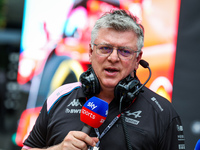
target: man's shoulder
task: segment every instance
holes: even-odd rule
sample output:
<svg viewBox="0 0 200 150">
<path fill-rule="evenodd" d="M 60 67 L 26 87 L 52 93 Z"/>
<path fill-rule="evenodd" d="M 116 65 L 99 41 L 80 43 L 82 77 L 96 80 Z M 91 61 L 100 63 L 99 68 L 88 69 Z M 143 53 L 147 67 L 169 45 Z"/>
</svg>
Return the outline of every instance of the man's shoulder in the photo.
<svg viewBox="0 0 200 150">
<path fill-rule="evenodd" d="M 161 96 L 153 91 L 145 87 L 144 90 L 144 92 L 140 94 L 141 98 L 140 100 L 143 101 L 145 101 L 145 105 L 147 105 L 143 107 L 149 107 L 145 109 L 150 110 L 152 111 L 148 113 L 154 116 L 158 119 L 157 121 L 161 120 L 163 127 L 164 125 L 166 129 L 167 127 L 175 118 L 179 118 L 179 116 L 175 109 L 174 108 L 171 102 L 170 102 L 165 98 Z"/>
<path fill-rule="evenodd" d="M 153 91 L 145 87 L 144 88 L 144 92 L 141 94 L 144 99 L 152 106 L 155 111 L 161 115 L 169 115 L 170 113 L 171 117 L 173 117 L 177 116 L 177 114 L 171 102 L 165 98 L 161 96 Z"/>
<path fill-rule="evenodd" d="M 76 89 L 81 87 L 81 83 L 79 82 L 73 82 L 75 83 L 71 83 L 63 85 L 56 89 L 47 99 L 47 112 L 52 106 L 52 105 L 62 97 L 69 94 Z"/>
</svg>

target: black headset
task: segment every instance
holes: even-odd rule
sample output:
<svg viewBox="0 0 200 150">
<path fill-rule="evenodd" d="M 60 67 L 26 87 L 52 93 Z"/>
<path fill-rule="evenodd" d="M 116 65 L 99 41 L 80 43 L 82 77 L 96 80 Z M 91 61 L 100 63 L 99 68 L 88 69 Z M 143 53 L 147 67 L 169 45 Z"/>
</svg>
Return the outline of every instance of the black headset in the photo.
<svg viewBox="0 0 200 150">
<path fill-rule="evenodd" d="M 119 82 L 116 86 L 114 92 L 115 99 L 119 101 L 119 100 L 123 95 L 124 102 L 122 103 L 126 103 L 130 104 L 133 100 L 139 93 L 138 91 L 136 94 L 132 95 L 129 93 L 134 93 L 140 85 L 140 83 L 138 79 L 136 78 L 134 78 L 130 75 L 128 75 L 128 76 L 120 81 Z M 82 84 L 83 91 L 87 98 L 89 98 L 100 92 L 100 84 L 98 79 L 92 67 L 89 67 L 87 71 L 81 74 L 80 79 L 80 81 Z"/>
</svg>

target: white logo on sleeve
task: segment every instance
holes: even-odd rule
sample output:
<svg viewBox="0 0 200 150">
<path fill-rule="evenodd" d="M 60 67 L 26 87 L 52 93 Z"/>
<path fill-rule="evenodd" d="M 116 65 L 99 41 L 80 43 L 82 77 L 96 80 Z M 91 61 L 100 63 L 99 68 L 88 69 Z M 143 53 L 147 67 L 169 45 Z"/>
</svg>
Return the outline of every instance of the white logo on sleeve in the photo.
<svg viewBox="0 0 200 150">
<path fill-rule="evenodd" d="M 154 103 L 155 101 L 155 103 L 158 107 L 160 110 L 161 111 L 163 111 L 164 110 L 159 103 L 155 97 L 152 97 L 151 99 Z"/>
<path fill-rule="evenodd" d="M 74 100 L 70 102 L 67 106 L 68 108 L 70 106 L 75 107 L 82 106 L 82 105 L 79 101 L 79 99 L 74 99 Z M 78 109 L 66 108 L 65 113 L 75 114 L 79 113 L 80 114 L 81 113 L 81 109 L 80 108 Z"/>
<path fill-rule="evenodd" d="M 80 102 L 79 103 L 79 99 L 75 99 L 69 104 L 67 105 L 70 106 L 74 106 L 72 107 L 77 106 L 75 107 L 79 106 L 82 106 Z"/>
</svg>

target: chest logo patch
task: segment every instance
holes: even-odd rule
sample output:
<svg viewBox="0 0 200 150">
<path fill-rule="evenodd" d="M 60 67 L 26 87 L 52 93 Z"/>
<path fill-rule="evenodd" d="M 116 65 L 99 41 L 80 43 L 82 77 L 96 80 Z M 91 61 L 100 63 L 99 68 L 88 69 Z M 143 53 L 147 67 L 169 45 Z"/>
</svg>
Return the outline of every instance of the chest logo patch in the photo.
<svg viewBox="0 0 200 150">
<path fill-rule="evenodd" d="M 139 110 L 140 111 L 130 112 L 130 110 L 129 110 L 125 112 L 127 115 L 128 116 L 134 116 L 134 118 L 142 117 L 139 115 L 143 112 Z"/>
<path fill-rule="evenodd" d="M 138 118 L 142 117 L 141 116 L 142 111 L 141 110 L 133 112 L 129 112 L 131 111 L 129 110 L 125 112 L 126 114 L 126 116 L 130 116 L 130 117 L 125 117 L 125 121 L 131 124 L 138 125 L 140 121 L 136 120 Z M 136 119 L 131 118 L 130 118 L 132 116 Z"/>
</svg>

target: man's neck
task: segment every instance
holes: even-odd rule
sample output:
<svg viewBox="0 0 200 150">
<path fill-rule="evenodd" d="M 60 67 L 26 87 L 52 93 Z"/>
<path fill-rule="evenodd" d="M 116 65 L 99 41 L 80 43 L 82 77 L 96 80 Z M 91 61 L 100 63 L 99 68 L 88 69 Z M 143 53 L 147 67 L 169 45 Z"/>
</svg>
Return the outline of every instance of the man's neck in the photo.
<svg viewBox="0 0 200 150">
<path fill-rule="evenodd" d="M 96 96 L 105 101 L 108 103 L 110 103 L 114 98 L 114 92 L 113 91 L 109 91 L 108 89 L 108 91 L 104 90 L 105 91 L 102 91 L 97 95 Z"/>
</svg>

